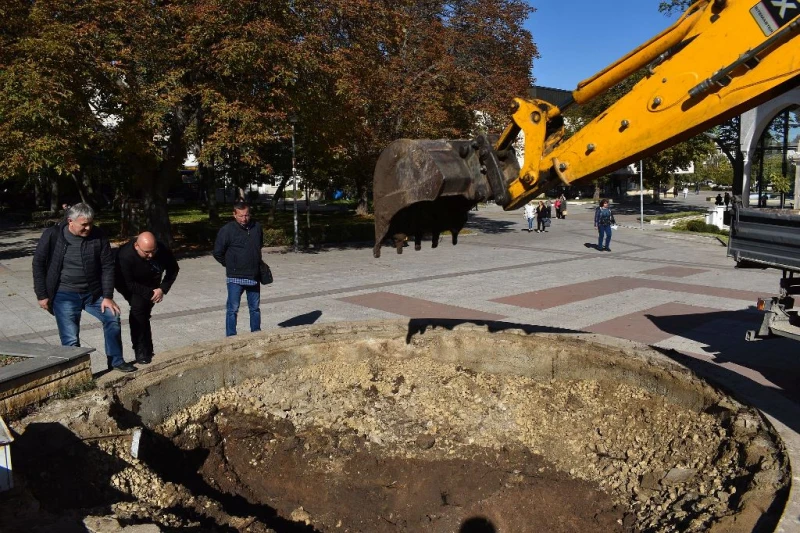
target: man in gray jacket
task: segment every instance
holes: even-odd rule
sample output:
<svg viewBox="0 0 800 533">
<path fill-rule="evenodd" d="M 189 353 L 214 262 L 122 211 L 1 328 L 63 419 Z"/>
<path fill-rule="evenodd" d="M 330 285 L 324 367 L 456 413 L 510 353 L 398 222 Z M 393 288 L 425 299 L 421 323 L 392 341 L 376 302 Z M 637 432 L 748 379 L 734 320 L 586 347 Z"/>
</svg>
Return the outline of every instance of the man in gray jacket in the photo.
<svg viewBox="0 0 800 533">
<path fill-rule="evenodd" d="M 234 204 L 233 215 L 234 219 L 221 228 L 216 239 L 213 254 L 214 258 L 225 267 L 227 288 L 226 319 L 226 336 L 236 335 L 237 319 L 242 293 L 246 293 L 250 317 L 250 331 L 255 332 L 261 330 L 260 300 L 260 291 L 259 278 L 263 240 L 262 228 L 259 223 L 251 220 L 250 209 L 246 203 L 239 201 Z"/>
<path fill-rule="evenodd" d="M 120 310 L 113 299 L 114 287 L 114 257 L 108 240 L 100 229 L 93 225 L 94 211 L 88 204 L 79 203 L 68 208 L 65 221 L 44 231 L 35 250 L 32 266 L 35 293 L 40 307 L 55 316 L 61 342 L 65 346 L 81 346 L 79 337 L 81 314 L 83 310 L 102 322 L 109 367 L 124 372 L 136 371 L 136 367 L 124 361 L 122 352 Z"/>
</svg>

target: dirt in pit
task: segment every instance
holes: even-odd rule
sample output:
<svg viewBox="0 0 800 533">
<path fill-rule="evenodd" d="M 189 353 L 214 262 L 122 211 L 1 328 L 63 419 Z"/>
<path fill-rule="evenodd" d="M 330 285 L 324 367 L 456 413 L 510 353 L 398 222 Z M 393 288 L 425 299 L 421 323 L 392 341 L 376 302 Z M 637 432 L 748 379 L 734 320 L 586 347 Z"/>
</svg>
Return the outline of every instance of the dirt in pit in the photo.
<svg viewBox="0 0 800 533">
<path fill-rule="evenodd" d="M 776 443 L 764 430 L 757 413 L 723 398 L 701 413 L 670 403 L 667 399 L 625 383 L 596 381 L 557 381 L 477 372 L 459 365 L 418 358 L 403 360 L 367 359 L 344 364 L 332 353 L 329 361 L 260 376 L 204 396 L 145 434 L 139 459 L 131 457 L 131 428 L 142 423 L 127 421 L 113 394 L 100 391 L 53 405 L 15 424 L 15 465 L 24 493 L 0 502 L 0 531 L 71 531 L 63 525 L 78 526 L 87 515 L 113 516 L 126 524 L 158 524 L 162 531 L 288 532 L 333 531 L 459 531 L 465 520 L 475 519 L 473 531 L 615 531 L 719 533 L 770 531 L 767 514 L 781 512 L 776 492 L 786 490 L 788 473 Z"/>
<path fill-rule="evenodd" d="M 553 532 L 622 531 L 623 510 L 616 506 L 608 495 L 596 489 L 588 482 L 577 480 L 557 471 L 524 448 L 506 448 L 496 451 L 474 447 L 459 454 L 470 458 L 415 458 L 383 457 L 356 435 L 341 435 L 318 428 L 307 428 L 300 433 L 287 421 L 222 410 L 204 423 L 202 439 L 210 452 L 199 470 L 203 478 L 218 491 L 241 495 L 250 502 L 271 507 L 282 517 L 293 521 L 313 523 L 314 531 L 359 531 L 378 532 L 423 531 L 435 532 L 480 531 L 547 531 Z M 193 436 L 182 435 L 174 439 L 177 445 L 192 447 L 197 443 Z M 419 437 L 418 448 L 433 447 L 434 437 Z"/>
</svg>

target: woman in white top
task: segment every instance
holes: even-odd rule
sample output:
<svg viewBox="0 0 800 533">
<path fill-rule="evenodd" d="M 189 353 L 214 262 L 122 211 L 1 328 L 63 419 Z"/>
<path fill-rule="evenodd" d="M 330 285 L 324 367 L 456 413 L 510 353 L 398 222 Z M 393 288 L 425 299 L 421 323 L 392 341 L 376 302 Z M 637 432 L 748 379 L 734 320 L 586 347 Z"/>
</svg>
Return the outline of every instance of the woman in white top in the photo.
<svg viewBox="0 0 800 533">
<path fill-rule="evenodd" d="M 536 214 L 535 213 L 535 209 L 533 200 L 524 206 L 524 212 L 523 214 L 527 221 L 528 225 L 528 232 L 531 232 L 533 229 L 533 222 L 535 218 Z"/>
</svg>

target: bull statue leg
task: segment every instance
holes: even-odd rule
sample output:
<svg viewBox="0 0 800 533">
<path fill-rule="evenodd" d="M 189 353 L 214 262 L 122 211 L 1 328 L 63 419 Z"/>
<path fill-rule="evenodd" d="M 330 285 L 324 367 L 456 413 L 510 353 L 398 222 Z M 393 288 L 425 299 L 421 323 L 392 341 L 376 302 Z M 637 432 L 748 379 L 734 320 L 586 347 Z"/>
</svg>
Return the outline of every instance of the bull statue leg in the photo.
<svg viewBox="0 0 800 533">
<path fill-rule="evenodd" d="M 396 248 L 397 254 L 402 254 L 403 250 L 406 240 L 406 234 L 398 233 L 393 236 L 395 248 Z"/>
</svg>

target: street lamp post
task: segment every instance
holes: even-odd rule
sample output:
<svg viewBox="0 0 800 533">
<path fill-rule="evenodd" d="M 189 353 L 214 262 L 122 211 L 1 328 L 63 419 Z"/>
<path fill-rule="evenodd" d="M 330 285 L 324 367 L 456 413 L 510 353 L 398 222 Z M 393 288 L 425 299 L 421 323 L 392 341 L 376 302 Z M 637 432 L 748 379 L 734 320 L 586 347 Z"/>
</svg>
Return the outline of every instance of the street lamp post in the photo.
<svg viewBox="0 0 800 533">
<path fill-rule="evenodd" d="M 644 229 L 644 225 L 643 221 L 644 217 L 644 211 L 643 204 L 644 206 L 643 197 L 643 190 L 644 192 L 643 185 L 643 160 L 640 160 L 639 176 L 640 180 L 640 229 L 642 230 Z M 654 198 L 655 196 L 655 190 L 654 192 Z"/>
<path fill-rule="evenodd" d="M 292 159 L 291 163 L 292 167 L 291 172 L 293 184 L 293 214 L 294 236 L 294 242 L 293 251 L 298 253 L 298 217 L 297 194 L 296 168 L 295 149 L 295 125 L 297 121 L 296 115 L 290 115 L 289 120 L 291 124 L 292 136 Z"/>
<path fill-rule="evenodd" d="M 305 180 L 306 208 L 307 229 L 308 241 L 310 242 L 311 235 L 310 232 L 310 187 L 308 181 L 309 180 Z"/>
</svg>

